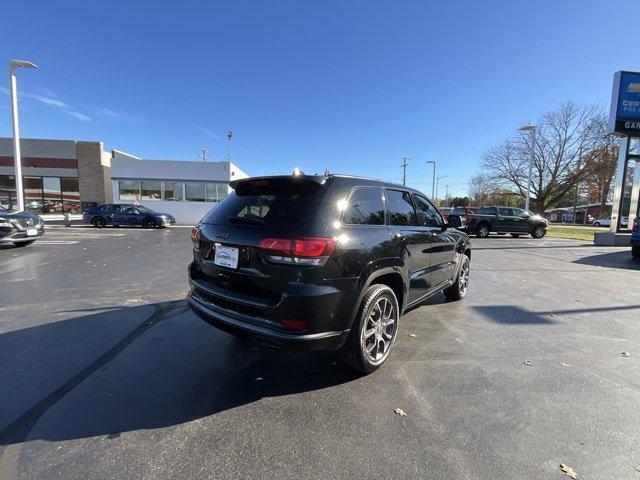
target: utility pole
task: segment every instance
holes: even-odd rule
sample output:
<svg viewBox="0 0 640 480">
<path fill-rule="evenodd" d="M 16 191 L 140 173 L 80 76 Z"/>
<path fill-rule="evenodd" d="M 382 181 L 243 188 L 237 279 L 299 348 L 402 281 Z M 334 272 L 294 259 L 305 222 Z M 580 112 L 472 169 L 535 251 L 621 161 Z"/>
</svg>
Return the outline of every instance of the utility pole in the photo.
<svg viewBox="0 0 640 480">
<path fill-rule="evenodd" d="M 205 162 L 207 161 L 208 157 L 207 153 L 207 149 L 206 147 L 202 147 L 201 150 L 201 154 L 200 156 L 202 161 Z"/>
<path fill-rule="evenodd" d="M 445 202 L 448 202 L 448 198 L 449 198 L 448 192 L 449 184 L 446 184 L 445 187 L 446 187 L 445 194 Z M 448 204 L 447 206 L 449 206 Z"/>
<path fill-rule="evenodd" d="M 406 174 L 407 160 L 410 158 L 408 157 L 402 157 L 402 161 L 403 161 L 402 165 L 403 171 L 403 186 L 406 186 Z"/>
<path fill-rule="evenodd" d="M 228 143 L 228 150 L 227 161 L 230 162 L 231 162 L 231 139 L 233 135 L 233 133 L 232 131 L 228 131 L 227 133 Z"/>
<path fill-rule="evenodd" d="M 579 183 L 578 179 L 576 182 L 574 198 L 573 213 L 573 223 L 575 224 L 577 223 L 576 212 L 578 200 L 579 192 Z M 581 159 L 583 151 L 582 145 L 580 145 L 578 157 L 577 162 L 577 167 L 576 171 L 578 175 L 580 175 L 581 163 Z M 587 207 L 585 207 L 585 216 L 586 218 Z"/>
<path fill-rule="evenodd" d="M 431 197 L 432 201 L 435 201 L 435 193 L 436 173 L 436 161 L 431 160 L 426 162 L 428 164 L 432 164 L 433 166 L 432 181 L 432 188 Z"/>
</svg>

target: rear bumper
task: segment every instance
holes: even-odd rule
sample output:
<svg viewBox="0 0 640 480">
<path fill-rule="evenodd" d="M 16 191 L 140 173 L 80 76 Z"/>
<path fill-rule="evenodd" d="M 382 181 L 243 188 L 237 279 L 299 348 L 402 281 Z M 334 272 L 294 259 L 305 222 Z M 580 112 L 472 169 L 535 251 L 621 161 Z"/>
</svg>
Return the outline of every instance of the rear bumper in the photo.
<svg viewBox="0 0 640 480">
<path fill-rule="evenodd" d="M 239 337 L 248 338 L 275 349 L 291 352 L 318 350 L 335 350 L 342 346 L 350 331 L 349 323 L 351 304 L 340 289 L 331 286 L 295 283 L 289 285 L 280 299 L 274 303 L 259 297 L 252 297 L 217 286 L 204 277 L 196 263 L 191 263 L 187 270 L 189 285 L 188 303 L 194 312 L 208 323 L 222 330 Z M 306 322 L 304 330 L 295 330 L 287 328 L 282 324 L 283 318 Z"/>
<path fill-rule="evenodd" d="M 281 331 L 271 326 L 268 320 L 256 317 L 252 317 L 225 309 L 199 296 L 193 289 L 187 296 L 188 304 L 197 315 L 211 325 L 221 330 L 238 337 L 249 339 L 269 348 L 293 353 L 306 351 L 325 350 L 335 350 L 342 347 L 350 331 L 336 331 L 308 334 L 300 334 Z"/>
</svg>

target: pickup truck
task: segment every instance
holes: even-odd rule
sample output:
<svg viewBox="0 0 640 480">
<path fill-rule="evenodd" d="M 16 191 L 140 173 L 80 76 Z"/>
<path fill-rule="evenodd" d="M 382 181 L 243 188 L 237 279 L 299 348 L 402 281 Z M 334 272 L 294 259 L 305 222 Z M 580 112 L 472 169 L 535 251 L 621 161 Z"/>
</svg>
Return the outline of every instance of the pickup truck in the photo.
<svg viewBox="0 0 640 480">
<path fill-rule="evenodd" d="M 480 207 L 477 212 L 470 214 L 470 220 L 467 225 L 468 232 L 482 238 L 488 237 L 491 232 L 502 234 L 509 233 L 514 237 L 528 234 L 535 238 L 540 238 L 545 237 L 548 225 L 548 221 L 540 216 L 518 208 L 489 206 L 490 207 Z"/>
</svg>

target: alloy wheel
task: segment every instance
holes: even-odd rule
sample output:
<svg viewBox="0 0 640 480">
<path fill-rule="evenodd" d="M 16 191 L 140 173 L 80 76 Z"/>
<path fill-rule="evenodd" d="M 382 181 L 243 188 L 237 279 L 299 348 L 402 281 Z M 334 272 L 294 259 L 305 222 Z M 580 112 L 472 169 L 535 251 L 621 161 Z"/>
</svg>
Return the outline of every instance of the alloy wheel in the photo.
<svg viewBox="0 0 640 480">
<path fill-rule="evenodd" d="M 464 259 L 460 270 L 459 277 L 459 289 L 462 294 L 465 295 L 468 287 L 470 274 L 470 263 L 468 258 L 465 254 L 465 259 Z"/>
<path fill-rule="evenodd" d="M 371 310 L 367 319 L 363 324 L 361 335 L 361 341 L 363 348 L 371 363 L 376 364 L 382 363 L 387 357 L 396 334 L 397 326 L 397 312 L 396 308 L 391 300 L 385 296 L 381 296 L 376 302 Z"/>
</svg>

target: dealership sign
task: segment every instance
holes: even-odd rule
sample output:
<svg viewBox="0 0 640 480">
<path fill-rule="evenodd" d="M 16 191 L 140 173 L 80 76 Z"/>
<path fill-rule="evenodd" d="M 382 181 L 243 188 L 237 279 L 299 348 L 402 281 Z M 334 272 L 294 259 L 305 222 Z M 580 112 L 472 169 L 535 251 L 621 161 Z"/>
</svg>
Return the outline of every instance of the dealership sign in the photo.
<svg viewBox="0 0 640 480">
<path fill-rule="evenodd" d="M 634 137 L 640 137 L 640 72 L 617 71 L 614 76 L 614 81 L 609 122 L 609 132 Z"/>
</svg>

